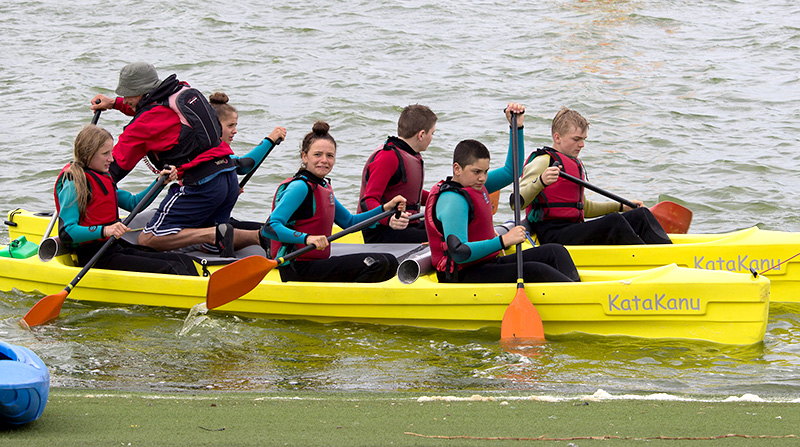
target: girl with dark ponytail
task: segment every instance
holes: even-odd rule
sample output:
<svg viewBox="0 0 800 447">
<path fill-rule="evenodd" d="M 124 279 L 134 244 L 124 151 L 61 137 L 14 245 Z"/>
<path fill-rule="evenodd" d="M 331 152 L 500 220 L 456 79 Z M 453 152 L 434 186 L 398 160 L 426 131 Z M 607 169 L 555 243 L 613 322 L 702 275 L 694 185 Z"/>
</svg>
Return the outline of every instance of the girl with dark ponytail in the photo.
<svg viewBox="0 0 800 447">
<path fill-rule="evenodd" d="M 358 253 L 331 257 L 328 238 L 332 233 L 333 223 L 346 228 L 369 219 L 385 211 L 398 207 L 404 210 L 406 199 L 398 195 L 388 202 L 364 213 L 353 215 L 335 198 L 328 175 L 334 166 L 336 153 L 336 142 L 329 132 L 330 127 L 326 122 L 317 121 L 301 143 L 300 154 L 302 163 L 301 168 L 294 176 L 283 181 L 279 186 L 274 197 L 272 213 L 260 232 L 262 245 L 274 259 L 308 245 L 316 245 L 316 249 L 278 267 L 282 281 L 357 282 L 379 282 L 388 280 L 395 275 L 399 262 L 393 255 L 385 253 Z"/>
</svg>

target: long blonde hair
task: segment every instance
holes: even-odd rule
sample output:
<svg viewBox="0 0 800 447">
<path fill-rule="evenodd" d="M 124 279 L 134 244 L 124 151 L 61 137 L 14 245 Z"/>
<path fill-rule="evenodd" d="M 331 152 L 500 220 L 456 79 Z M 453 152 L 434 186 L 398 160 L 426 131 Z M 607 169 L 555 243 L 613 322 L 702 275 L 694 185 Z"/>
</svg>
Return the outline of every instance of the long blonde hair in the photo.
<svg viewBox="0 0 800 447">
<path fill-rule="evenodd" d="M 92 124 L 87 124 L 79 133 L 75 139 L 73 153 L 73 160 L 69 168 L 66 172 L 68 174 L 67 178 L 73 182 L 77 193 L 77 202 L 81 216 L 85 215 L 86 210 L 90 197 L 90 191 L 87 184 L 85 171 L 93 158 L 105 144 L 109 140 L 113 141 L 113 137 L 110 132 L 102 128 Z"/>
</svg>

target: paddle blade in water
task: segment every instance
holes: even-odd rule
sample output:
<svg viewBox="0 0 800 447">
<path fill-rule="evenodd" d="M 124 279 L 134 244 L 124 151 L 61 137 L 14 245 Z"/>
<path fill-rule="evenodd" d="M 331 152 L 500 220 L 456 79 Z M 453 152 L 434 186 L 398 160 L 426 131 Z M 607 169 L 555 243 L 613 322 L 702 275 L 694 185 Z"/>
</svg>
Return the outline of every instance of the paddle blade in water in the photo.
<svg viewBox="0 0 800 447">
<path fill-rule="evenodd" d="M 218 270 L 211 275 L 208 284 L 206 305 L 208 309 L 213 309 L 235 300 L 248 293 L 257 286 L 270 270 L 277 266 L 277 262 L 260 256 L 250 256 L 228 265 Z"/>
<path fill-rule="evenodd" d="M 692 218 L 692 212 L 688 209 L 676 203 L 669 201 L 663 201 L 650 208 L 651 212 L 667 233 L 680 234 L 687 234 Z"/>
<path fill-rule="evenodd" d="M 47 296 L 38 301 L 26 314 L 22 319 L 28 327 L 31 327 L 43 324 L 58 317 L 63 304 L 68 294 L 66 289 L 56 294 Z"/>
<path fill-rule="evenodd" d="M 501 340 L 518 339 L 545 339 L 542 320 L 538 312 L 526 295 L 523 287 L 519 287 L 513 300 L 505 312 L 502 320 L 501 329 Z"/>
</svg>

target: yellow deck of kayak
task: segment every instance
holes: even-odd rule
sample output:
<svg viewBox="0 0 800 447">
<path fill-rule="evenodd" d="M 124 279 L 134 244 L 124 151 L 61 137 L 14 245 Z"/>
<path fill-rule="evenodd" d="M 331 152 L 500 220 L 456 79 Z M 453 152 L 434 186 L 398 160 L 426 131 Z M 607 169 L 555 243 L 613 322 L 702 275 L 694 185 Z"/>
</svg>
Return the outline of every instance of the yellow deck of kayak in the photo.
<svg viewBox="0 0 800 447">
<path fill-rule="evenodd" d="M 674 264 L 641 271 L 624 271 L 580 269 L 582 283 L 526 283 L 526 293 L 541 314 L 547 336 L 579 332 L 583 333 L 654 338 L 693 339 L 729 344 L 751 344 L 763 341 L 768 317 L 770 281 L 763 277 L 755 278 L 749 274 L 682 268 Z M 252 292 L 218 309 L 225 312 L 281 319 L 305 319 L 321 322 L 345 321 L 465 330 L 499 326 L 504 312 L 515 295 L 515 284 L 438 284 L 435 275 L 425 275 L 412 284 L 402 284 L 396 278 L 377 284 L 281 282 L 277 271 L 272 271 Z M 189 308 L 205 300 L 207 278 L 92 269 L 69 295 L 70 299 L 110 303 Z M 78 272 L 69 254 L 44 263 L 35 256 L 25 259 L 0 258 L 0 290 L 38 291 L 44 294 L 58 293 Z M 29 241 L 38 242 L 48 220 L 23 212 L 14 216 L 10 232 L 12 239 L 24 234 Z M 44 222 L 37 230 L 32 228 L 34 222 Z"/>
</svg>

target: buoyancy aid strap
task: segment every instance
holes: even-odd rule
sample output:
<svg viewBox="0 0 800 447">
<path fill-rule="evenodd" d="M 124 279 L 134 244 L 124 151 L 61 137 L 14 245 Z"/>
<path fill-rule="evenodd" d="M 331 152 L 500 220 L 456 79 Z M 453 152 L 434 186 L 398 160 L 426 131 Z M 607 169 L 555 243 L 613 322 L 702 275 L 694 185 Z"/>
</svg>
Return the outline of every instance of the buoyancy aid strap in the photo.
<svg viewBox="0 0 800 447">
<path fill-rule="evenodd" d="M 584 210 L 584 204 L 581 202 L 565 202 L 563 203 L 555 203 L 551 204 L 545 203 L 535 203 L 533 207 L 537 209 L 552 208 L 576 208 L 580 210 Z"/>
<path fill-rule="evenodd" d="M 393 150 L 398 159 L 398 169 L 400 173 L 400 182 L 405 183 L 407 182 L 407 178 L 406 173 L 405 164 L 401 155 L 398 148 L 394 144 L 388 145 Z M 386 147 L 383 149 L 386 150 Z"/>
<path fill-rule="evenodd" d="M 462 196 L 467 201 L 468 207 L 468 222 L 470 222 L 474 219 L 475 213 L 475 208 L 472 199 L 468 193 L 464 191 L 462 186 L 456 183 L 446 182 L 441 185 L 439 192 L 439 195 L 447 191 L 452 191 L 456 192 Z M 437 227 L 441 227 L 441 223 L 437 221 Z M 443 234 L 443 228 L 438 228 L 442 232 Z"/>
<path fill-rule="evenodd" d="M 457 264 L 454 259 L 450 256 L 447 245 L 445 241 L 440 241 L 443 257 L 439 261 L 436 270 L 444 273 L 445 278 L 449 281 L 457 281 L 458 275 L 458 271 Z"/>
<path fill-rule="evenodd" d="M 393 174 L 392 178 L 396 177 L 399 172 L 400 181 L 404 183 L 407 182 L 407 179 L 405 167 L 401 154 L 399 152 L 400 149 L 393 144 L 388 142 L 384 145 L 382 150 L 386 151 L 393 150 L 398 159 L 398 170 Z M 368 164 L 372 163 L 380 152 L 381 151 L 376 151 L 368 162 Z M 368 182 L 370 174 L 369 169 L 365 175 L 365 181 Z M 392 182 L 390 178 L 390 184 L 398 183 L 398 181 Z"/>
<path fill-rule="evenodd" d="M 100 187 L 103 193 L 103 195 L 108 195 L 109 193 L 108 189 L 107 189 L 103 183 L 103 181 L 99 178 L 98 174 L 93 171 L 89 169 L 85 169 L 84 172 L 88 175 L 92 176 L 96 182 Z M 88 184 L 89 188 L 91 188 L 91 184 Z"/>
</svg>

